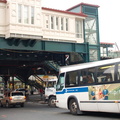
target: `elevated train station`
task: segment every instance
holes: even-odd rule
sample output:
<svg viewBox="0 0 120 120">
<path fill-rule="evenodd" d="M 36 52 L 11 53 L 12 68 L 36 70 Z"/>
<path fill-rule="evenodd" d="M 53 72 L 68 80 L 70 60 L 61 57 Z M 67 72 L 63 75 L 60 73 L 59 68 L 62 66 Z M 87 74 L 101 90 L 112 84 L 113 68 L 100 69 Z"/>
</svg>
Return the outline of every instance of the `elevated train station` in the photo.
<svg viewBox="0 0 120 120">
<path fill-rule="evenodd" d="M 81 63 L 100 60 L 100 49 L 99 30 L 98 5 L 94 5 L 83 3 L 78 4 L 64 11 L 62 10 L 58 10 L 51 8 L 46 8 L 41 6 L 42 0 L 0 0 L 0 12 L 1 16 L 0 27 L 0 75 L 2 78 L 2 83 L 3 81 L 6 89 L 9 82 L 11 76 L 14 85 L 14 76 L 20 80 L 27 85 L 35 86 L 36 83 L 30 82 L 28 78 L 32 75 L 36 76 L 41 82 L 43 80 L 37 75 L 53 75 L 58 76 L 59 71 L 59 67 L 72 64 Z M 39 88 L 40 86 L 36 86 Z"/>
</svg>

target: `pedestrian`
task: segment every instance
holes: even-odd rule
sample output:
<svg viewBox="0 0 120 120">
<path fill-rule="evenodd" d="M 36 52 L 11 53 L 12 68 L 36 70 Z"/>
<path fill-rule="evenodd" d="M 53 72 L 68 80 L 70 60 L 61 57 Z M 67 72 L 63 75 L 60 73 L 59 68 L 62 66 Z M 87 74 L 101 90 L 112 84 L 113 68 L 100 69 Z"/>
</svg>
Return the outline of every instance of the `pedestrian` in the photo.
<svg viewBox="0 0 120 120">
<path fill-rule="evenodd" d="M 40 97 L 42 101 L 43 98 L 43 89 L 41 87 L 39 91 L 40 93 Z"/>
<path fill-rule="evenodd" d="M 25 90 L 26 101 L 27 100 L 29 99 L 29 95 L 28 90 L 26 85 Z"/>
</svg>

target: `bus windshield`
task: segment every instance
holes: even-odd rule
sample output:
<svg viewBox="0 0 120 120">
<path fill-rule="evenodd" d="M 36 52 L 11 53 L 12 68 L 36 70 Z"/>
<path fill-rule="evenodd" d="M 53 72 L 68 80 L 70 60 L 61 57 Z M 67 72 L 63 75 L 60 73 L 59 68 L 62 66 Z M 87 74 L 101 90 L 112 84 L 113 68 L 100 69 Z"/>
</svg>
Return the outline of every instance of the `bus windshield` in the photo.
<svg viewBox="0 0 120 120">
<path fill-rule="evenodd" d="M 59 75 L 58 81 L 56 87 L 57 92 L 58 90 L 62 90 L 63 86 L 64 88 L 65 78 L 64 79 L 65 74 L 63 73 Z"/>
</svg>

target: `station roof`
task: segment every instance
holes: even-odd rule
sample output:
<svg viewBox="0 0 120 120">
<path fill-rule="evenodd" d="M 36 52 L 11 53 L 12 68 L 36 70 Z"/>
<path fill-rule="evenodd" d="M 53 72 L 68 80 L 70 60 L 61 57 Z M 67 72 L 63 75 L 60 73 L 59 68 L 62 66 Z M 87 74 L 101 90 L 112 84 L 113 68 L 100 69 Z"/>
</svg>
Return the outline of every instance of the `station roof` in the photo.
<svg viewBox="0 0 120 120">
<path fill-rule="evenodd" d="M 80 3 L 74 6 L 67 9 L 66 11 L 70 11 L 70 10 L 83 5 L 95 7 L 97 7 L 97 8 L 101 6 L 91 4 L 85 3 L 81 2 L 83 3 Z"/>
<path fill-rule="evenodd" d="M 100 44 L 112 45 L 114 45 L 114 43 L 110 43 L 104 42 L 100 42 Z"/>
<path fill-rule="evenodd" d="M 100 41 L 100 45 L 103 47 L 113 47 L 114 43 L 101 42 Z"/>
<path fill-rule="evenodd" d="M 74 15 L 85 17 L 86 17 L 88 16 L 83 13 L 78 13 L 67 11 L 61 10 L 50 8 L 42 7 L 43 10 L 47 10 L 57 12 L 69 14 Z"/>
</svg>

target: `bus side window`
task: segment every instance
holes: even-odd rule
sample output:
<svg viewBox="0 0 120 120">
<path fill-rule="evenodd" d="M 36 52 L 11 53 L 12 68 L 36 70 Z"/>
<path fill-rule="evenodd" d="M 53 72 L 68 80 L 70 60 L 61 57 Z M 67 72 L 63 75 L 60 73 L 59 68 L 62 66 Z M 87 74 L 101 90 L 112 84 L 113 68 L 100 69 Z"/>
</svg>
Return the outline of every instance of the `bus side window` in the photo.
<svg viewBox="0 0 120 120">
<path fill-rule="evenodd" d="M 95 82 L 95 78 L 96 68 L 94 67 L 92 68 L 88 68 L 88 83 L 94 83 Z"/>
<path fill-rule="evenodd" d="M 65 85 L 66 87 L 70 85 L 69 76 L 68 72 L 66 75 L 66 81 Z"/>
<path fill-rule="evenodd" d="M 120 64 L 118 64 L 118 68 L 117 79 L 120 80 Z"/>
<path fill-rule="evenodd" d="M 84 84 L 88 83 L 88 81 L 87 74 L 85 73 L 87 73 L 86 70 L 82 70 L 81 73 L 80 80 L 80 84 L 84 85 Z"/>
<path fill-rule="evenodd" d="M 83 74 L 82 79 L 83 84 L 86 84 L 88 82 L 88 78 L 85 74 L 84 76 Z"/>
<path fill-rule="evenodd" d="M 120 71 L 118 71 L 117 75 L 117 79 L 120 80 Z"/>
<path fill-rule="evenodd" d="M 78 84 L 78 72 L 77 71 L 73 71 L 71 72 L 67 72 L 66 75 L 66 81 L 65 86 L 68 87 L 73 86 L 77 86 Z"/>
<path fill-rule="evenodd" d="M 114 66 L 116 65 L 110 65 L 112 64 L 98 67 L 97 76 L 98 82 L 110 82 L 114 81 Z"/>
<path fill-rule="evenodd" d="M 91 74 L 87 76 L 88 80 L 88 83 L 93 83 L 93 79 Z"/>
<path fill-rule="evenodd" d="M 111 74 L 107 74 L 105 80 L 106 81 L 111 82 L 109 81 L 113 81 L 112 78 Z"/>
</svg>

